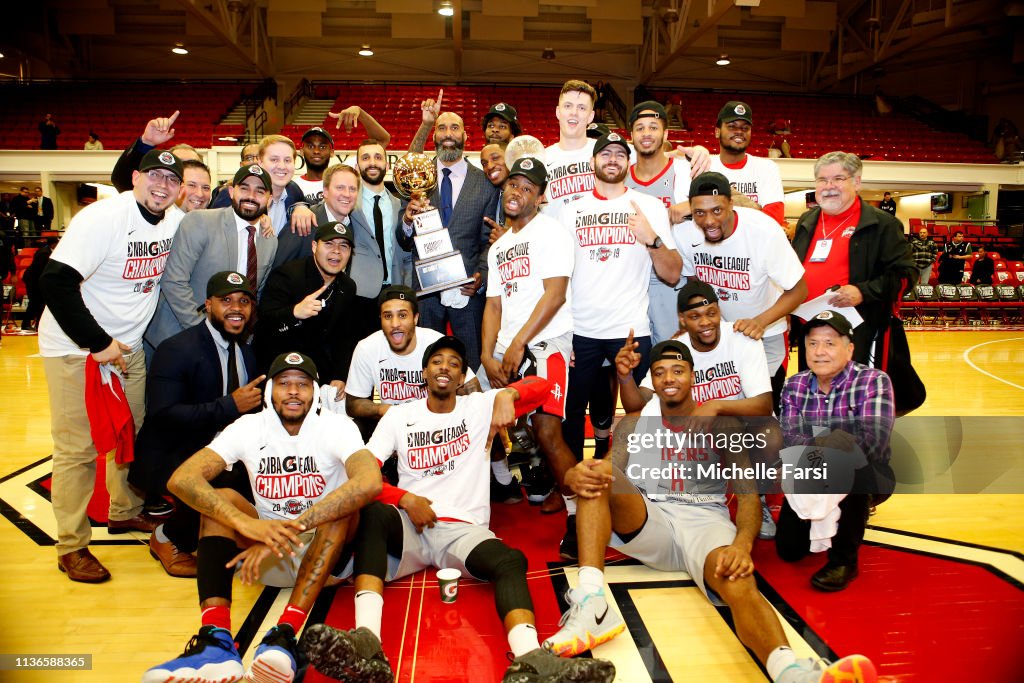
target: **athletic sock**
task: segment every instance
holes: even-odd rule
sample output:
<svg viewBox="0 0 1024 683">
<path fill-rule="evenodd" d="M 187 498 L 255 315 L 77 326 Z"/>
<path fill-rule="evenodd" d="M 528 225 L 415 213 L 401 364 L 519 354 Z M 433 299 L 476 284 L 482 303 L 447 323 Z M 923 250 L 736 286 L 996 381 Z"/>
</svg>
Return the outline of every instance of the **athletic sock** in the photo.
<svg viewBox="0 0 1024 683">
<path fill-rule="evenodd" d="M 563 495 L 565 506 L 567 511 L 567 515 L 575 515 L 577 510 L 576 505 L 576 495 L 568 496 Z"/>
<path fill-rule="evenodd" d="M 383 606 L 384 602 L 381 594 L 368 590 L 357 592 L 355 599 L 355 626 L 368 628 L 379 640 L 381 637 L 381 630 Z"/>
<path fill-rule="evenodd" d="M 155 528 L 153 533 L 157 541 L 161 543 L 167 543 L 170 539 L 166 535 L 164 529 L 164 524 L 161 524 Z"/>
<path fill-rule="evenodd" d="M 491 462 L 491 466 L 492 472 L 497 482 L 502 485 L 508 485 L 512 480 L 513 476 L 509 468 L 507 459 L 503 459 Z"/>
<path fill-rule="evenodd" d="M 784 670 L 796 663 L 796 657 L 790 647 L 786 646 L 780 646 L 771 651 L 765 663 L 765 667 L 772 681 L 777 680 Z"/>
<path fill-rule="evenodd" d="M 230 632 L 231 628 L 231 622 L 230 607 L 222 605 L 208 607 L 202 610 L 201 619 L 203 627 L 208 625 L 226 630 Z"/>
<path fill-rule="evenodd" d="M 289 603 L 278 620 L 278 624 L 287 624 L 292 627 L 294 633 L 299 633 L 309 613 L 305 611 L 293 604 Z"/>
<path fill-rule="evenodd" d="M 578 572 L 579 584 L 580 589 L 586 594 L 595 594 L 603 591 L 604 583 L 604 578 L 603 571 L 595 567 L 589 566 L 581 566 Z"/>
<path fill-rule="evenodd" d="M 608 452 L 609 448 L 610 440 L 609 436 L 599 436 L 595 433 L 594 442 L 595 440 L 594 457 L 596 459 L 603 459 Z"/>
<path fill-rule="evenodd" d="M 514 657 L 519 657 L 540 647 L 536 629 L 534 625 L 530 624 L 518 624 L 509 631 L 507 636 L 509 645 Z"/>
</svg>

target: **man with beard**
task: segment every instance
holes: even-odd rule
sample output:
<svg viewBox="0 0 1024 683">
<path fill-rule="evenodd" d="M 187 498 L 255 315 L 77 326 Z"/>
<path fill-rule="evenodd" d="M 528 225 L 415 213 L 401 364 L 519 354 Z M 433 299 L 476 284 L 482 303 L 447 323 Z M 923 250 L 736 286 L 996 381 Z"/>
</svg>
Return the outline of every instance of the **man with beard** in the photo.
<svg viewBox="0 0 1024 683">
<path fill-rule="evenodd" d="M 196 160 L 186 160 L 182 162 L 184 177 L 180 194 L 176 202 L 177 207 L 186 213 L 197 210 L 206 209 L 209 205 L 212 193 L 211 182 L 211 175 L 209 169 L 203 162 Z"/>
<path fill-rule="evenodd" d="M 251 681 L 290 683 L 297 673 L 295 637 L 324 586 L 342 579 L 333 575 L 344 544 L 354 531 L 360 509 L 382 491 L 380 470 L 349 418 L 319 408 L 317 368 L 310 358 L 292 351 L 275 359 L 268 373 L 270 380 L 266 393 L 268 409 L 239 418 L 175 470 L 168 488 L 203 517 L 197 563 L 202 626 L 181 656 L 146 671 L 142 683 Z M 243 585 L 259 582 L 269 586 L 292 588 L 288 605 L 256 649 L 248 672 L 243 665 L 231 633 L 232 582 L 237 569 Z M 231 489 L 215 488 L 215 480 L 230 467 L 244 471 L 255 494 L 255 505 Z M 391 674 L 378 641 L 371 660 Z"/>
<path fill-rule="evenodd" d="M 421 138 L 433 123 L 438 185 L 427 198 L 412 200 L 406 205 L 401 228 L 396 232 L 403 249 L 411 252 L 415 247 L 412 222 L 415 215 L 433 206 L 438 206 L 442 223 L 448 230 L 454 249 L 460 251 L 466 272 L 474 280 L 462 287 L 427 296 L 420 300 L 421 320 L 424 326 L 444 333 L 449 324 L 454 335 L 460 338 L 467 346 L 469 367 L 479 368 L 480 338 L 484 301 L 482 291 L 487 275 L 487 255 L 490 228 L 483 218 L 496 215 L 498 192 L 481 170 L 468 163 L 463 154 L 467 137 L 462 117 L 452 112 L 439 113 L 441 93 L 437 102 L 428 99 L 421 104 L 423 121 L 416 136 Z M 419 288 L 418 278 L 414 273 L 413 288 Z"/>
<path fill-rule="evenodd" d="M 331 221 L 322 223 L 316 229 L 310 255 L 284 264 L 271 272 L 259 306 L 259 318 L 255 338 L 257 356 L 263 366 L 285 350 L 294 349 L 312 358 L 319 368 L 322 382 L 336 388 L 335 400 L 342 399 L 352 351 L 357 341 L 349 321 L 356 285 L 345 272 L 352 255 L 354 240 L 351 227 Z"/>
<path fill-rule="evenodd" d="M 513 137 L 521 135 L 522 131 L 516 109 L 511 105 L 503 102 L 499 102 L 491 106 L 488 112 L 483 119 L 482 126 L 485 140 L 490 144 L 498 144 L 505 148 Z"/>
<path fill-rule="evenodd" d="M 43 272 L 40 283 L 48 305 L 41 316 L 38 341 L 49 392 L 52 435 L 54 440 L 52 503 L 56 519 L 58 567 L 74 581 L 94 583 L 109 580 L 110 572 L 88 551 L 92 530 L 85 510 L 95 487 L 97 453 L 85 404 L 87 367 L 100 373 L 104 366 L 119 370 L 131 416 L 137 429 L 143 422 L 146 372 L 141 336 L 155 311 L 166 259 L 179 226 L 180 212 L 167 213 L 179 191 L 182 175 L 181 162 L 168 151 L 153 150 L 145 155 L 133 178 L 134 190 L 86 207 L 74 217 Z M 118 534 L 130 530 L 150 532 L 157 524 L 141 514 L 143 502 L 127 484 L 128 464 L 116 462 L 111 451 L 106 462 L 106 485 L 110 500 L 108 528 Z"/>
<path fill-rule="evenodd" d="M 147 376 L 146 407 L 147 415 L 136 443 L 136 458 L 130 468 L 129 481 L 141 489 L 162 496 L 171 474 L 181 463 L 211 441 L 215 435 L 241 415 L 261 408 L 262 393 L 258 387 L 265 377 L 257 376 L 255 356 L 247 342 L 254 316 L 256 299 L 252 286 L 240 272 L 226 271 L 215 274 L 208 280 L 205 321 L 168 338 L 156 349 Z M 151 553 L 172 577 L 194 577 L 196 572 L 194 553 L 198 544 L 200 515 L 190 507 L 179 504 L 170 518 L 155 529 L 149 543 Z M 232 488 L 248 498 L 253 498 L 247 479 L 236 470 L 221 474 L 215 486 Z"/>
<path fill-rule="evenodd" d="M 748 155 L 746 151 L 750 144 L 752 128 L 752 113 L 749 105 L 738 101 L 729 101 L 720 111 L 714 131 L 715 136 L 719 141 L 719 154 L 712 156 L 711 170 L 720 173 L 728 178 L 734 189 L 734 195 L 744 195 L 755 203 L 778 223 L 785 228 L 784 205 L 784 191 L 778 168 L 772 160 Z"/>
<path fill-rule="evenodd" d="M 231 207 L 186 214 L 169 256 L 157 311 L 145 335 L 146 343 L 154 350 L 165 339 L 204 320 L 202 311 L 206 285 L 213 273 L 230 270 L 243 273 L 259 294 L 269 274 L 277 246 L 277 239 L 272 233 L 268 236 L 260 232 L 259 219 L 267 210 L 271 189 L 269 174 L 258 165 L 252 164 L 236 171 L 230 191 Z"/>
<path fill-rule="evenodd" d="M 626 181 L 626 186 L 659 199 L 668 210 L 670 223 L 674 225 L 681 223 L 690 212 L 688 196 L 692 168 L 687 160 L 678 156 L 669 157 L 664 150 L 667 126 L 667 114 L 660 102 L 646 101 L 635 105 L 629 116 L 633 145 L 637 156 L 637 162 L 631 166 Z M 652 344 L 671 338 L 679 328 L 676 301 L 676 288 L 666 284 L 652 271 L 649 284 L 649 319 L 651 327 Z"/>
</svg>

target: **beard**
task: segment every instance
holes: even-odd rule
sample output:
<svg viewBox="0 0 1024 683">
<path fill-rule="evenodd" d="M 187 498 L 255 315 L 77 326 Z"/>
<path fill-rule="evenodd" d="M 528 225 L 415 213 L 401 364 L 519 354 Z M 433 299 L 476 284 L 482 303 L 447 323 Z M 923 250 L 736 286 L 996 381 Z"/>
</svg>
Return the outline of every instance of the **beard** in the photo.
<svg viewBox="0 0 1024 683">
<path fill-rule="evenodd" d="M 440 139 L 435 137 L 434 141 L 437 158 L 444 163 L 449 163 L 457 161 L 463 156 L 464 148 L 464 141 L 459 141 L 451 139 Z M 443 143 L 450 141 L 455 144 L 451 146 L 447 146 Z"/>
<path fill-rule="evenodd" d="M 385 171 L 383 168 L 375 166 L 367 166 L 368 167 L 359 170 L 360 178 L 366 183 L 370 185 L 377 185 L 382 181 L 385 175 Z"/>
<path fill-rule="evenodd" d="M 628 172 L 628 166 L 623 166 L 619 172 L 614 174 L 606 172 L 605 169 L 608 166 L 604 166 L 596 171 L 596 176 L 598 180 L 610 184 L 617 184 L 624 181 Z"/>
<path fill-rule="evenodd" d="M 253 322 L 253 317 L 247 319 L 241 331 L 236 334 L 228 332 L 225 328 L 224 319 L 211 315 L 209 318 L 210 323 L 221 335 L 226 341 L 231 342 L 242 343 L 248 338 Z"/>
<path fill-rule="evenodd" d="M 250 206 L 242 207 L 242 201 L 239 201 L 232 204 L 233 209 L 237 216 L 247 221 L 254 221 L 267 212 L 267 206 L 265 206 L 254 209 Z"/>
</svg>

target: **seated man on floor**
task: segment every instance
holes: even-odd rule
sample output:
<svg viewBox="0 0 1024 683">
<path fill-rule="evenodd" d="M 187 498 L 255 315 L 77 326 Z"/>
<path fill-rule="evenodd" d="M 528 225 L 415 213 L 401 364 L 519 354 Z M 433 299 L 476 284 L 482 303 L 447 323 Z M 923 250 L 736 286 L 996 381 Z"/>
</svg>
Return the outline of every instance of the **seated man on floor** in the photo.
<svg viewBox="0 0 1024 683">
<path fill-rule="evenodd" d="M 308 357 L 292 352 L 280 355 L 271 365 L 266 395 L 271 408 L 239 418 L 177 469 L 167 486 L 178 498 L 203 514 L 197 558 L 202 627 L 181 656 L 145 672 L 142 683 L 225 683 L 245 679 L 265 683 L 288 683 L 295 678 L 296 635 L 337 562 L 346 539 L 353 533 L 359 510 L 382 491 L 380 470 L 349 418 L 320 410 L 316 366 Z M 237 566 L 244 584 L 259 580 L 271 586 L 293 586 L 290 600 L 276 627 L 271 628 L 257 648 L 250 671 L 246 673 L 232 637 L 230 618 L 232 580 Z M 245 466 L 256 498 L 255 506 L 232 489 L 214 489 L 209 482 L 230 466 Z M 390 670 L 378 643 L 371 658 L 377 670 Z"/>
<path fill-rule="evenodd" d="M 312 625 L 303 636 L 304 651 L 320 673 L 360 682 L 364 663 L 357 651 L 370 630 L 378 639 L 382 624 L 384 583 L 430 567 L 458 569 L 464 574 L 494 583 L 496 605 L 515 658 L 505 674 L 505 681 L 565 681 L 611 683 L 615 666 L 603 660 L 562 660 L 540 647 L 526 575 L 527 561 L 523 553 L 504 544 L 489 530 L 488 451 L 495 431 L 512 424 L 517 413 L 525 414 L 543 404 L 550 390 L 550 381 L 534 376 L 500 389 L 458 397 L 455 390 L 463 383 L 467 364 L 465 344 L 447 335 L 426 349 L 422 362 L 427 398 L 391 407 L 383 416 L 367 447 L 380 461 L 398 452 L 399 488 L 372 505 L 362 511 L 355 546 L 355 596 L 356 630 L 345 633 L 325 625 Z"/>
<path fill-rule="evenodd" d="M 627 416 L 616 429 L 611 460 L 584 460 L 566 475 L 566 481 L 577 494 L 577 529 L 580 561 L 579 586 L 569 592 L 570 611 L 563 618 L 563 628 L 544 643 L 547 648 L 565 657 L 577 655 L 613 638 L 626 628 L 623 619 L 606 599 L 604 591 L 604 557 L 608 545 L 656 570 L 685 571 L 710 600 L 730 606 L 739 640 L 755 654 L 775 683 L 797 683 L 876 680 L 871 662 L 860 655 L 849 656 L 824 669 L 811 659 L 797 660 L 770 605 L 758 591 L 753 575 L 755 567 L 750 554 L 760 523 L 759 503 L 752 481 L 735 481 L 738 504 L 735 527 L 729 518 L 724 478 L 699 477 L 697 465 L 745 466 L 746 459 L 708 449 L 698 438 L 710 434 L 718 437 L 736 418 L 705 418 L 709 424 L 692 423 L 698 407 L 691 394 L 693 360 L 689 349 L 678 340 L 668 340 L 653 347 L 650 359 L 656 399 L 646 404 L 639 417 Z M 644 437 L 667 435 L 679 444 L 668 449 L 643 447 Z M 667 467 L 675 470 L 671 479 L 660 473 Z M 650 468 L 658 469 L 659 474 L 644 474 Z M 836 679 L 842 671 L 848 678 Z"/>
</svg>

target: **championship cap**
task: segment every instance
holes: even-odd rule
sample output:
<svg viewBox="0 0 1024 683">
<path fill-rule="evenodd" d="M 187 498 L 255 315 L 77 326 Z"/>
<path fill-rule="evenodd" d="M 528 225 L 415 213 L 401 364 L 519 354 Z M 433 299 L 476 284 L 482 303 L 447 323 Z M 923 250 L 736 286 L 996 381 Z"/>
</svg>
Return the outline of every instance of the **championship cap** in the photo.
<svg viewBox="0 0 1024 683">
<path fill-rule="evenodd" d="M 825 309 L 806 322 L 804 326 L 805 334 L 814 328 L 822 326 L 829 326 L 840 335 L 852 339 L 852 326 L 846 317 L 835 311 Z"/>
<path fill-rule="evenodd" d="M 699 280 L 690 278 L 687 282 L 679 291 L 677 299 L 677 308 L 680 313 L 696 308 L 708 305 L 719 301 L 718 297 L 715 291 L 709 284 Z M 696 297 L 701 297 L 702 300 L 690 303 L 690 300 Z"/>
<path fill-rule="evenodd" d="M 301 138 L 302 142 L 307 138 L 314 135 L 319 135 L 325 138 L 333 148 L 334 144 L 332 136 L 327 130 L 319 126 L 315 126 L 306 131 Z"/>
<path fill-rule="evenodd" d="M 278 356 L 272 363 L 268 372 L 268 376 L 271 380 L 279 374 L 288 370 L 296 369 L 304 372 L 316 382 L 318 382 L 318 374 L 316 366 L 312 359 L 298 352 L 286 352 Z"/>
<path fill-rule="evenodd" d="M 669 339 L 659 343 L 652 348 L 650 355 L 650 366 L 661 360 L 680 360 L 688 362 L 692 368 L 693 362 L 691 351 L 678 339 Z"/>
<path fill-rule="evenodd" d="M 170 151 L 157 149 L 152 149 L 143 156 L 138 168 L 138 172 L 145 172 L 152 169 L 164 169 L 172 172 L 180 181 L 183 177 L 183 168 L 181 160 L 174 156 Z"/>
<path fill-rule="evenodd" d="M 547 181 L 547 171 L 545 165 L 536 158 L 527 156 L 517 159 L 514 163 L 509 173 L 509 177 L 518 175 L 526 178 L 531 182 L 541 188 L 546 187 Z"/>
<path fill-rule="evenodd" d="M 485 130 L 487 123 L 492 117 L 497 117 L 501 118 L 507 122 L 512 130 L 513 136 L 517 136 L 521 134 L 521 128 L 516 109 L 511 105 L 503 102 L 499 102 L 491 106 L 488 112 L 483 119 L 482 125 Z"/>
<path fill-rule="evenodd" d="M 403 300 L 411 303 L 414 315 L 418 312 L 418 303 L 417 296 L 414 290 L 407 286 L 401 285 L 391 285 L 383 288 L 378 297 L 378 308 L 382 306 L 385 302 L 392 300 Z"/>
<path fill-rule="evenodd" d="M 337 238 L 341 238 L 348 242 L 351 246 L 354 246 L 354 238 L 351 229 L 343 223 L 331 221 L 317 226 L 314 236 L 315 241 L 329 241 Z"/>
<path fill-rule="evenodd" d="M 609 127 L 605 124 L 596 122 L 591 122 L 586 129 L 586 138 L 597 139 L 609 133 L 610 131 Z"/>
<path fill-rule="evenodd" d="M 594 145 L 593 154 L 595 156 L 610 145 L 617 144 L 622 146 L 626 150 L 627 156 L 630 152 L 629 144 L 626 139 L 617 133 L 613 132 L 608 132 L 597 139 Z"/>
<path fill-rule="evenodd" d="M 245 275 L 234 271 L 222 271 L 212 275 L 208 281 L 206 292 L 207 298 L 223 296 L 237 292 L 245 292 L 255 299 L 254 289 Z"/>
<path fill-rule="evenodd" d="M 453 351 L 460 356 L 464 370 L 466 367 L 466 348 L 464 342 L 453 336 L 447 335 L 441 337 L 427 347 L 423 354 L 422 363 L 423 368 L 427 368 L 430 358 L 442 349 L 448 349 Z"/>
<path fill-rule="evenodd" d="M 718 116 L 717 123 L 729 123 L 738 120 L 742 120 L 752 124 L 752 112 L 750 108 L 746 103 L 738 101 L 728 101 L 720 111 Z"/>
<path fill-rule="evenodd" d="M 665 108 L 659 103 L 652 100 L 648 100 L 635 105 L 631 111 L 629 118 L 629 124 L 630 128 L 639 118 L 652 118 L 659 119 L 667 123 L 667 114 Z M 649 113 L 640 113 L 645 111 Z"/>
<path fill-rule="evenodd" d="M 272 190 L 271 182 L 269 174 L 262 167 L 257 164 L 251 164 L 249 165 L 240 167 L 236 172 L 233 179 L 233 185 L 238 185 L 248 177 L 255 177 L 261 181 L 267 191 Z"/>
<path fill-rule="evenodd" d="M 732 190 L 731 186 L 727 178 L 722 174 L 715 172 L 706 172 L 699 175 L 691 181 L 689 196 L 690 200 L 699 196 L 714 196 L 718 195 L 731 198 Z"/>
</svg>

